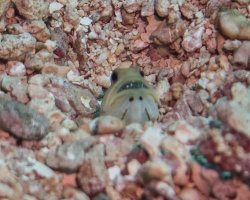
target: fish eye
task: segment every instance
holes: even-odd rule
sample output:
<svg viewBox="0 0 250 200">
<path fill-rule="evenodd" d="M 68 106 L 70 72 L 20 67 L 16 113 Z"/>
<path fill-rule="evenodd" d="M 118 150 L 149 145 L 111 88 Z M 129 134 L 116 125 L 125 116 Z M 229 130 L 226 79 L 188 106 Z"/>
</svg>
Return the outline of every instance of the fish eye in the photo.
<svg viewBox="0 0 250 200">
<path fill-rule="evenodd" d="M 144 76 L 144 75 L 143 71 L 140 70 L 140 74 L 143 78 Z"/>
<path fill-rule="evenodd" d="M 112 72 L 111 77 L 111 81 L 112 83 L 117 81 L 118 80 L 118 76 L 116 72 L 114 72 L 116 71 Z"/>
</svg>

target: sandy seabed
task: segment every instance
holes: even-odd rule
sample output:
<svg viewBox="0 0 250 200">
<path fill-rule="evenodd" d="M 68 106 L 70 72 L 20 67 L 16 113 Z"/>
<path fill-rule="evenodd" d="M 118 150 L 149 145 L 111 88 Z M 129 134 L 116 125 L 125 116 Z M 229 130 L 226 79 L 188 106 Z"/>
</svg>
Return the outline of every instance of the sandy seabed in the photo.
<svg viewBox="0 0 250 200">
<path fill-rule="evenodd" d="M 244 0 L 123 0 L 56 0 L 0 0 L 0 129 L 0 199 L 5 200 L 111 200 L 250 200 L 249 182 L 250 164 L 250 91 L 250 0 Z M 153 85 L 159 98 L 159 118 L 157 122 L 134 123 L 126 125 L 120 119 L 109 116 L 98 116 L 98 108 L 104 93 L 110 85 L 110 75 L 116 67 L 126 68 L 138 66 L 148 82 Z"/>
</svg>

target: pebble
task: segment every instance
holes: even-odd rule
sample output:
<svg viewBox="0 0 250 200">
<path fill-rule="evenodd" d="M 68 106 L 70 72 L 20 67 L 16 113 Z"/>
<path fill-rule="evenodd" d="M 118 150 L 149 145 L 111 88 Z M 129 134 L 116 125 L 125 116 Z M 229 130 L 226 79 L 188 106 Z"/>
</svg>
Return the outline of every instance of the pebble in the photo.
<svg viewBox="0 0 250 200">
<path fill-rule="evenodd" d="M 137 1 L 133 0 L 131 1 L 123 1 L 122 4 L 123 8 L 127 11 L 126 12 L 130 13 L 134 13 L 135 12 L 140 11 L 141 7 L 142 1 Z"/>
<path fill-rule="evenodd" d="M 86 151 L 91 148 L 95 141 L 95 139 L 91 137 L 87 137 L 89 138 L 80 139 L 75 141 L 69 142 L 67 142 L 53 149 L 51 149 L 46 158 L 46 165 L 54 169 L 59 170 L 66 172 L 76 172 L 82 164 L 83 160 L 84 160 L 86 155 Z"/>
<path fill-rule="evenodd" d="M 230 39 L 249 40 L 250 40 L 250 21 L 243 15 L 238 10 L 234 9 L 223 9 L 219 12 L 218 17 L 218 22 L 219 28 L 222 34 L 230 38 Z"/>
<path fill-rule="evenodd" d="M 184 38 L 182 42 L 182 46 L 186 52 L 193 52 L 202 47 L 202 35 L 205 29 L 204 27 L 200 27 L 200 28 L 189 31 L 184 34 Z"/>
<path fill-rule="evenodd" d="M 106 167 L 104 160 L 104 146 L 103 144 L 99 144 L 95 146 L 86 154 L 86 155 L 85 159 L 84 159 L 77 175 L 77 180 L 81 189 L 89 196 L 93 196 L 102 192 L 107 185 L 108 181 L 108 170 Z"/>
<path fill-rule="evenodd" d="M 114 137 L 114 138 L 107 141 L 105 147 L 106 154 L 109 159 L 114 162 L 117 160 L 120 160 L 118 159 L 123 158 L 131 152 L 134 146 L 127 141 L 119 138 L 118 137 Z"/>
<path fill-rule="evenodd" d="M 215 107 L 219 120 L 227 124 L 234 129 L 242 133 L 249 138 L 250 138 L 250 125 L 249 120 L 250 122 L 250 116 L 249 111 L 246 110 L 246 109 L 236 102 L 235 101 L 225 102 L 218 101 L 218 102 Z"/>
<path fill-rule="evenodd" d="M 7 62 L 7 66 L 8 74 L 11 76 L 22 76 L 26 74 L 26 70 L 25 67 L 23 63 L 18 61 L 9 61 Z"/>
<path fill-rule="evenodd" d="M 66 187 L 63 191 L 63 198 L 70 200 L 90 200 L 90 199 L 85 193 L 81 191 L 76 189 L 77 188 L 70 187 Z"/>
<path fill-rule="evenodd" d="M 233 84 L 231 88 L 231 91 L 232 99 L 235 103 L 236 102 L 246 110 L 249 112 L 250 112 L 250 89 L 246 88 L 246 86 L 245 86 L 241 83 L 239 82 L 237 82 Z"/>
<path fill-rule="evenodd" d="M 160 145 L 164 136 L 162 134 L 162 130 L 160 128 L 156 127 L 149 127 L 144 133 L 141 138 L 140 142 L 141 146 L 145 149 L 151 158 L 152 158 L 156 157 L 160 155 L 159 148 Z"/>
<path fill-rule="evenodd" d="M 149 183 L 154 180 L 160 180 L 165 182 L 171 185 L 173 185 L 172 177 L 171 173 L 171 169 L 164 161 L 160 160 L 157 160 L 153 161 L 147 161 L 146 163 L 142 164 L 138 171 L 136 175 L 136 179 L 138 182 L 139 183 L 143 185 L 147 185 Z"/>
<path fill-rule="evenodd" d="M 49 6 L 49 10 L 50 14 L 51 14 L 56 11 L 59 11 L 62 7 L 63 9 L 64 5 L 60 3 L 56 2 L 52 2 Z"/>
<path fill-rule="evenodd" d="M 11 3 L 11 0 L 3 0 L 5 1 L 1 1 L 0 8 L 0 19 L 2 19 L 2 18 L 8 9 Z"/>
<path fill-rule="evenodd" d="M 23 104 L 17 101 L 1 101 L 0 104 L 0 128 L 11 133 L 15 136 L 22 139 L 33 140 L 41 139 L 43 137 L 49 132 L 49 125 L 47 119 L 42 115 L 34 110 Z"/>
<path fill-rule="evenodd" d="M 54 98 L 51 94 L 48 98 L 42 98 L 44 99 L 38 98 L 34 98 L 29 101 L 28 106 L 33 109 L 39 112 L 39 113 L 46 114 L 55 109 L 56 109 L 55 104 Z"/>
<path fill-rule="evenodd" d="M 24 191 L 21 184 L 16 177 L 16 175 L 7 168 L 8 167 L 1 164 L 0 169 L 0 182 L 1 186 L 0 191 L 0 198 L 3 199 L 22 199 L 23 195 L 24 195 Z"/>
<path fill-rule="evenodd" d="M 101 116 L 91 121 L 90 125 L 90 129 L 93 134 L 101 135 L 104 134 L 112 134 L 119 133 L 125 126 L 125 122 L 120 119 L 116 117 L 107 115 L 105 116 Z"/>
<path fill-rule="evenodd" d="M 41 98 L 41 99 L 45 98 L 49 98 L 50 94 L 48 90 L 42 86 L 38 85 L 30 84 L 29 83 L 28 90 L 29 97 L 33 99 L 34 98 Z"/>
<path fill-rule="evenodd" d="M 83 17 L 82 19 L 81 17 L 80 23 L 83 25 L 89 26 L 92 22 L 94 20 L 91 20 L 91 19 L 87 17 Z"/>
<path fill-rule="evenodd" d="M 183 200 L 191 200 L 189 199 L 195 200 L 199 200 L 203 198 L 203 195 L 201 194 L 200 193 L 197 189 L 193 188 L 184 188 L 179 195 L 179 197 Z"/>
<path fill-rule="evenodd" d="M 166 17 L 168 14 L 168 9 L 170 5 L 170 2 L 166 0 L 156 0 L 155 3 L 155 9 L 157 14 L 161 17 Z"/>
<path fill-rule="evenodd" d="M 7 75 L 3 77 L 2 81 L 1 86 L 4 91 L 12 91 L 12 86 L 14 85 L 18 85 L 18 83 L 22 83 L 20 84 L 23 85 L 25 88 L 27 85 L 27 77 L 23 76 L 22 77 L 18 77 L 10 76 Z"/>
<path fill-rule="evenodd" d="M 163 45 L 168 45 L 172 43 L 178 39 L 183 35 L 186 30 L 186 26 L 183 20 L 179 19 L 176 20 L 176 21 L 170 24 L 167 23 L 165 19 L 160 25 L 159 25 L 155 31 L 153 31 L 151 35 L 153 40 L 156 44 L 160 45 L 165 44 Z"/>
<path fill-rule="evenodd" d="M 195 143 L 201 136 L 201 132 L 184 121 L 180 121 L 177 126 L 176 129 L 174 137 L 183 144 L 187 145 L 191 143 Z"/>
<path fill-rule="evenodd" d="M 157 93 L 157 95 L 161 101 L 167 102 L 170 99 L 168 99 L 170 92 L 170 85 L 168 81 L 169 80 L 164 79 L 163 80 L 159 80 L 156 85 L 155 89 Z"/>
<path fill-rule="evenodd" d="M 0 44 L 0 57 L 1 59 L 10 60 L 17 60 L 15 61 L 23 60 L 26 56 L 27 53 L 35 50 L 36 40 L 33 36 L 26 32 L 18 35 L 5 34 L 1 35 L 3 36 L 3 38 Z"/>
<path fill-rule="evenodd" d="M 72 120 L 68 118 L 67 118 L 63 120 L 62 125 L 64 127 L 71 131 L 75 131 L 78 127 L 76 123 Z"/>
<path fill-rule="evenodd" d="M 37 20 L 42 19 L 48 17 L 49 13 L 49 2 L 45 0 L 20 0 L 22 1 L 17 0 L 13 0 L 13 2 L 15 5 L 20 14 L 21 15 L 25 18 L 29 20 Z"/>
<path fill-rule="evenodd" d="M 232 62 L 234 70 L 235 69 L 250 69 L 250 65 L 249 61 L 250 57 L 250 41 L 244 41 L 240 46 L 234 53 L 233 58 L 231 62 Z"/>
</svg>

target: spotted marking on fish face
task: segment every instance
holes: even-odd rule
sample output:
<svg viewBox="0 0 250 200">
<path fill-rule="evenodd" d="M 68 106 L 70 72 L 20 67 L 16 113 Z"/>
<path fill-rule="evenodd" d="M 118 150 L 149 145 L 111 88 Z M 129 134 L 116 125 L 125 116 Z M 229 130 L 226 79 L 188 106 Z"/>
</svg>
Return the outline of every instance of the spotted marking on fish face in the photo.
<svg viewBox="0 0 250 200">
<path fill-rule="evenodd" d="M 100 110 L 102 115 L 110 115 L 115 116 L 123 120 L 128 124 L 135 122 L 141 123 L 145 121 L 156 121 L 158 117 L 159 113 L 158 109 L 158 105 L 159 100 L 154 89 L 152 87 L 144 78 L 143 73 L 139 69 L 135 68 L 128 68 L 126 69 L 118 68 L 113 71 L 111 78 L 111 87 L 107 91 L 103 99 L 102 105 Z"/>
</svg>

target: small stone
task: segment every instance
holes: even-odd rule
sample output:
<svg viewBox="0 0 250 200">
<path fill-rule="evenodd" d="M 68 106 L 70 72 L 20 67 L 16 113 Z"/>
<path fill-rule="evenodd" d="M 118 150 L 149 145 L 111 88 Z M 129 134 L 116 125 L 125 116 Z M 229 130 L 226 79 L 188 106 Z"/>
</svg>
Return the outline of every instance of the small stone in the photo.
<svg viewBox="0 0 250 200">
<path fill-rule="evenodd" d="M 205 28 L 204 27 L 200 27 L 200 28 L 192 30 L 184 34 L 184 38 L 182 42 L 182 47 L 183 47 L 185 51 L 189 52 L 193 52 L 202 47 L 202 35 L 204 31 Z"/>
<path fill-rule="evenodd" d="M 250 40 L 250 21 L 236 9 L 221 9 L 218 15 L 218 22 L 221 33 L 231 39 L 248 40 Z"/>
<path fill-rule="evenodd" d="M 26 70 L 24 64 L 22 62 L 16 61 L 9 61 L 8 63 L 7 61 L 7 66 L 8 74 L 11 76 L 22 76 L 26 74 Z"/>
<path fill-rule="evenodd" d="M 43 99 L 44 98 L 48 98 L 49 96 L 50 95 L 48 90 L 42 86 L 31 84 L 29 84 L 28 89 L 28 91 L 30 98 L 39 98 Z"/>
<path fill-rule="evenodd" d="M 173 185 L 172 177 L 171 173 L 171 169 L 164 161 L 160 160 L 159 160 L 152 161 L 147 161 L 146 163 L 142 164 L 138 171 L 136 175 L 136 180 L 141 184 L 146 185 L 152 181 L 155 180 L 160 180 L 165 182 L 171 185 Z"/>
<path fill-rule="evenodd" d="M 186 61 L 182 64 L 181 70 L 182 76 L 183 74 L 186 78 L 188 76 L 190 72 L 190 68 L 191 66 L 190 62 Z"/>
<path fill-rule="evenodd" d="M 98 66 L 99 65 L 106 61 L 108 57 L 108 52 L 104 52 L 102 53 L 96 58 L 95 62 Z"/>
<path fill-rule="evenodd" d="M 52 2 L 49 6 L 49 8 L 50 14 L 51 14 L 56 11 L 60 11 L 59 10 L 64 7 L 64 5 L 60 3 L 56 2 Z"/>
<path fill-rule="evenodd" d="M 190 3 L 184 3 L 181 7 L 180 9 L 182 14 L 183 14 L 185 18 L 189 19 L 193 19 L 193 17 L 197 12 L 198 14 L 198 8 L 194 5 Z"/>
<path fill-rule="evenodd" d="M 83 17 L 82 19 L 81 17 L 80 23 L 83 25 L 89 26 L 92 22 L 94 20 L 91 20 L 91 19 L 87 17 Z"/>
<path fill-rule="evenodd" d="M 149 127 L 142 136 L 140 142 L 142 146 L 147 152 L 151 158 L 158 157 L 156 156 L 160 155 L 159 148 L 160 145 L 164 136 L 160 133 L 163 131 L 159 128 L 155 127 Z"/>
<path fill-rule="evenodd" d="M 108 171 L 105 164 L 104 159 L 104 145 L 102 144 L 98 144 L 89 151 L 86 156 L 83 162 L 77 175 L 77 180 L 81 189 L 89 196 L 93 196 L 100 193 L 104 191 L 104 189 L 107 185 L 108 179 Z"/>
<path fill-rule="evenodd" d="M 168 45 L 174 42 L 182 36 L 186 30 L 186 26 L 183 20 L 179 19 L 178 19 L 173 22 L 174 23 L 168 24 L 165 19 L 151 35 L 153 39 L 154 42 L 159 45 Z"/>
<path fill-rule="evenodd" d="M 46 159 L 46 164 L 51 168 L 67 172 L 75 172 L 78 170 L 86 156 L 86 151 L 88 151 L 94 143 L 96 139 L 89 137 L 87 138 L 81 139 L 74 141 L 65 143 L 62 145 L 58 146 L 50 151 L 47 156 Z"/>
<path fill-rule="evenodd" d="M 21 85 L 22 85 L 26 86 L 27 84 L 27 77 L 24 76 L 20 77 L 14 77 L 6 75 L 6 76 L 3 77 L 1 85 L 2 89 L 6 91 L 12 91 L 13 88 L 12 87 L 13 85 L 17 85 L 21 83 Z"/>
<path fill-rule="evenodd" d="M 231 91 L 232 99 L 235 103 L 236 102 L 246 110 L 249 112 L 250 112 L 250 89 L 246 88 L 246 86 L 245 86 L 241 83 L 239 82 L 237 82 L 233 84 L 231 88 Z"/>
<path fill-rule="evenodd" d="M 127 163 L 127 166 L 129 175 L 134 176 L 135 176 L 137 172 L 141 165 L 139 161 L 135 159 L 133 159 Z"/>
<path fill-rule="evenodd" d="M 2 19 L 5 14 L 5 13 L 8 9 L 11 3 L 11 1 L 9 0 L 0 0 L 0 19 Z"/>
<path fill-rule="evenodd" d="M 83 192 L 76 189 L 72 187 L 66 187 L 63 191 L 63 198 L 70 200 L 70 199 L 73 200 L 73 199 L 76 200 L 90 200 L 90 198 Z"/>
<path fill-rule="evenodd" d="M 155 9 L 157 14 L 161 17 L 166 17 L 168 14 L 168 9 L 170 5 L 170 2 L 166 0 L 156 0 L 155 3 Z"/>
<path fill-rule="evenodd" d="M 184 188 L 179 195 L 179 197 L 183 200 L 191 200 L 189 199 L 195 200 L 199 200 L 204 198 L 202 194 L 200 194 L 200 193 L 197 189 L 193 188 Z"/>
<path fill-rule="evenodd" d="M 74 131 L 78 128 L 76 123 L 72 120 L 68 118 L 66 118 L 62 123 L 63 126 L 71 131 Z"/>
<path fill-rule="evenodd" d="M 125 122 L 120 119 L 119 118 L 107 115 L 106 116 L 102 116 L 95 119 L 90 123 L 90 130 L 95 134 L 112 134 L 119 133 L 125 126 Z"/>
<path fill-rule="evenodd" d="M 42 115 L 34 110 L 23 104 L 17 101 L 1 101 L 0 104 L 0 128 L 11 133 L 15 136 L 22 139 L 33 140 L 41 139 L 43 137 L 48 133 L 49 129 L 49 125 L 47 119 Z"/>
<path fill-rule="evenodd" d="M 214 13 L 219 11 L 220 9 L 220 8 L 224 7 L 229 6 L 229 5 L 231 2 L 231 0 L 219 0 L 221 1 L 215 0 L 209 0 L 207 3 L 207 5 L 205 15 L 207 17 L 211 17 Z"/>
<path fill-rule="evenodd" d="M 250 41 L 244 41 L 240 46 L 234 53 L 233 59 L 232 60 L 233 68 L 236 69 L 250 69 L 250 61 L 249 63 L 250 57 Z"/>
<path fill-rule="evenodd" d="M 142 1 L 138 1 L 132 0 L 134 1 L 123 1 L 122 3 L 123 7 L 126 11 L 126 12 L 130 13 L 134 13 L 135 12 L 140 11 L 141 7 Z"/>
<path fill-rule="evenodd" d="M 249 111 L 247 111 L 244 107 L 240 106 L 237 102 L 233 101 L 228 102 L 224 102 L 216 101 L 218 102 L 215 107 L 219 119 L 223 122 L 227 124 L 234 129 L 242 133 L 247 137 L 250 138 L 250 125 L 249 120 L 250 122 L 250 116 Z"/>
<path fill-rule="evenodd" d="M 15 4 L 20 15 L 24 16 L 26 19 L 31 20 L 37 20 L 45 18 L 47 18 L 49 14 L 49 1 L 45 0 L 13 0 L 14 5 Z"/>
<path fill-rule="evenodd" d="M 182 143 L 187 145 L 191 143 L 195 143 L 201 136 L 201 135 L 200 131 L 196 129 L 190 125 L 186 122 L 184 121 L 180 121 L 177 126 L 176 128 L 175 135 L 174 135 L 176 139 Z"/>
<path fill-rule="evenodd" d="M 160 100 L 167 102 L 169 100 L 168 97 L 168 96 L 170 92 L 170 85 L 168 81 L 169 80 L 164 79 L 162 80 L 160 80 L 158 81 L 156 86 L 155 89 Z"/>
<path fill-rule="evenodd" d="M 120 43 L 117 48 L 115 52 L 115 55 L 119 56 L 124 50 L 125 47 L 123 43 Z"/>
<path fill-rule="evenodd" d="M 3 199 L 22 199 L 22 198 L 24 194 L 25 193 L 21 184 L 18 180 L 15 174 L 16 173 L 11 172 L 7 167 L 2 164 L 1 163 L 0 170 L 0 183 L 1 187 L 0 188 L 0 198 Z"/>
<path fill-rule="evenodd" d="M 18 35 L 4 34 L 3 33 L 3 38 L 0 44 L 0 57 L 1 59 L 10 60 L 23 60 L 28 52 L 31 52 L 35 50 L 36 39 L 31 35 L 28 33 L 26 32 Z"/>
<path fill-rule="evenodd" d="M 122 24 L 127 25 L 132 25 L 134 23 L 135 15 L 134 13 L 130 13 L 126 12 L 123 8 L 121 12 L 122 18 Z"/>
</svg>

